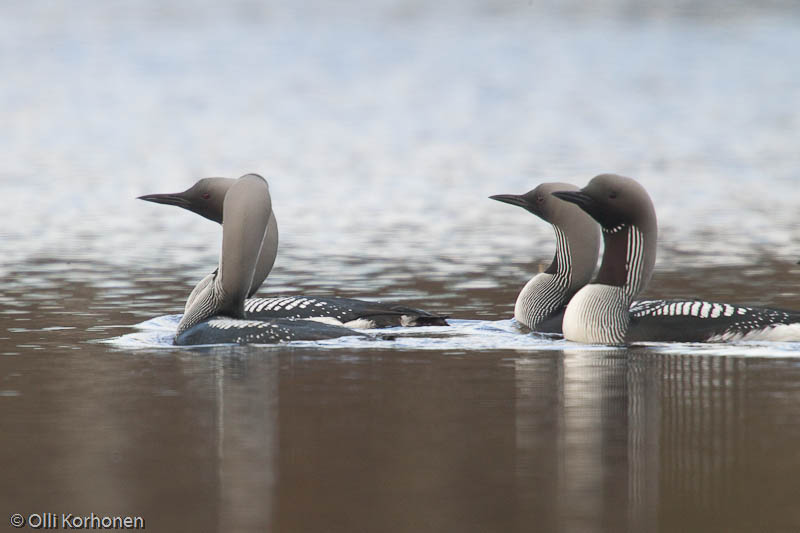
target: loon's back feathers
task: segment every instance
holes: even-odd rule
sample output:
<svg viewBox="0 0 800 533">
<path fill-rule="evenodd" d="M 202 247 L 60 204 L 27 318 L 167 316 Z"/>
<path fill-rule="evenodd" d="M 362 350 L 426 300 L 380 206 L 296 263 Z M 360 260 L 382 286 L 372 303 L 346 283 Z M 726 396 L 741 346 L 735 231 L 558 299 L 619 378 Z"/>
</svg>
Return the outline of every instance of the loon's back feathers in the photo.
<svg viewBox="0 0 800 533">
<path fill-rule="evenodd" d="M 709 342 L 745 339 L 778 340 L 800 340 L 800 312 L 697 300 L 650 300 L 634 302 L 633 298 L 645 288 L 651 277 L 655 261 L 657 232 L 656 214 L 650 198 L 644 188 L 633 179 L 611 174 L 605 174 L 594 177 L 585 188 L 577 192 L 569 190 L 553 192 L 556 197 L 577 204 L 602 226 L 605 247 L 601 266 L 596 279 L 578 292 L 566 308 L 563 325 L 565 338 L 582 342 L 612 344 L 640 341 L 690 342 Z"/>
<path fill-rule="evenodd" d="M 302 319 L 327 318 L 350 327 L 373 328 L 380 328 L 396 326 L 447 326 L 446 317 L 418 309 L 389 303 L 365 301 L 356 299 L 306 296 L 281 296 L 277 297 L 247 299 L 245 303 L 245 317 L 250 319 L 283 318 Z"/>
<path fill-rule="evenodd" d="M 261 209 L 268 210 L 268 222 L 261 242 L 252 244 L 252 252 L 259 247 L 255 269 L 246 296 L 244 318 L 262 320 L 276 318 L 319 319 L 362 327 L 366 326 L 373 327 L 447 325 L 446 316 L 396 304 L 364 301 L 346 298 L 308 296 L 303 298 L 293 297 L 252 298 L 270 272 L 276 259 L 278 244 L 278 230 L 270 199 L 269 205 L 264 204 Z M 160 194 L 151 194 L 139 197 L 144 200 L 183 208 L 223 225 L 223 234 L 226 224 L 235 224 L 238 217 L 259 215 L 255 213 L 247 215 L 238 208 L 225 213 L 225 203 L 229 190 L 240 181 L 228 178 L 202 178 L 190 188 L 180 193 Z M 203 279 L 192 292 L 186 304 L 186 311 L 199 308 L 195 305 L 198 297 L 216 277 L 217 270 Z M 307 300 L 313 300 L 314 304 L 310 305 Z M 243 253 L 248 250 L 238 250 Z"/>
<path fill-rule="evenodd" d="M 800 339 L 800 312 L 790 310 L 712 302 L 700 300 L 669 300 L 646 300 L 634 302 L 630 309 L 631 321 L 626 337 L 627 342 L 647 341 L 674 342 L 717 342 L 750 339 L 754 340 L 761 339 L 768 340 L 771 335 L 782 341 L 789 332 L 777 327 L 797 325 L 798 329 L 793 338 Z"/>
</svg>

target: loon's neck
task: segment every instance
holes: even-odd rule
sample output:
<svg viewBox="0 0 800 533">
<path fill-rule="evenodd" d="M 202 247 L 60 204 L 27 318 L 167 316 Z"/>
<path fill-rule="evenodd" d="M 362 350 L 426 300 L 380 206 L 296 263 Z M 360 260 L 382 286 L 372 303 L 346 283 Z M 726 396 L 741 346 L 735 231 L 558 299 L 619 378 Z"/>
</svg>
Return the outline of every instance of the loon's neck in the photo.
<svg viewBox="0 0 800 533">
<path fill-rule="evenodd" d="M 239 307 L 241 311 L 237 312 L 237 303 L 227 298 L 217 269 L 198 283 L 191 293 L 184 310 L 184 314 L 178 325 L 177 335 L 205 320 L 216 315 L 223 315 L 233 318 L 244 318 L 244 299 Z"/>
<path fill-rule="evenodd" d="M 570 244 L 574 237 L 556 225 L 552 225 L 556 238 L 556 250 L 553 260 L 545 271 L 534 276 L 524 287 L 518 296 L 515 306 L 515 318 L 519 321 L 535 331 L 546 320 L 561 312 L 575 292 L 581 288 L 589 280 L 595 265 L 599 243 L 595 242 L 587 247 L 574 247 Z"/>
<path fill-rule="evenodd" d="M 621 294 L 629 304 L 638 293 L 642 291 L 652 276 L 652 271 L 655 260 L 655 251 L 645 234 L 636 225 L 621 225 L 609 229 L 603 228 L 604 251 L 601 266 L 594 284 L 608 285 L 622 288 Z"/>
<path fill-rule="evenodd" d="M 634 225 L 622 225 L 609 229 L 603 227 L 604 250 L 602 263 L 596 279 L 577 293 L 570 302 L 565 313 L 562 327 L 565 339 L 587 343 L 618 344 L 624 343 L 630 320 L 629 307 L 635 296 L 644 289 L 651 276 L 655 260 L 655 245 L 641 229 Z"/>
<path fill-rule="evenodd" d="M 526 284 L 518 296 L 515 304 L 514 315 L 516 320 L 536 331 L 544 321 L 562 310 L 567 301 L 568 285 L 564 285 L 562 279 L 555 274 L 545 272 L 536 275 Z"/>
<path fill-rule="evenodd" d="M 211 317 L 219 315 L 234 318 L 244 318 L 244 303 L 256 280 L 256 288 L 260 281 L 255 277 L 266 233 L 272 217 L 271 200 L 266 182 L 258 175 L 246 175 L 233 184 L 225 196 L 223 207 L 223 235 L 219 266 L 217 271 L 203 279 L 192 292 L 187 302 L 184 315 L 178 326 L 178 334 Z"/>
</svg>

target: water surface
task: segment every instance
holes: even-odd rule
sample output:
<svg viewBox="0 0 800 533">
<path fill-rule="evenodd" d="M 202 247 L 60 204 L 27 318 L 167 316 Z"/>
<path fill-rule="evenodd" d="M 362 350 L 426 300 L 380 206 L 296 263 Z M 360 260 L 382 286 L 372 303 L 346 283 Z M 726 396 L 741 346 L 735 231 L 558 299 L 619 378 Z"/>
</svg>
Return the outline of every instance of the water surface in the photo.
<svg viewBox="0 0 800 533">
<path fill-rule="evenodd" d="M 255 2 L 86 2 L 76 6 L 41 0 L 0 6 L 0 62 L 7 82 L 0 85 L 0 191 L 5 200 L 0 237 L 0 463 L 4 476 L 0 513 L 89 513 L 143 516 L 150 531 L 793 531 L 800 528 L 796 486 L 800 468 L 800 349 L 794 343 L 589 347 L 523 334 L 510 321 L 518 289 L 553 256 L 554 240 L 550 226 L 521 210 L 486 199 L 491 194 L 525 192 L 544 180 L 584 184 L 596 173 L 612 171 L 634 176 L 651 192 L 659 216 L 660 240 L 656 274 L 644 297 L 677 296 L 800 309 L 800 227 L 797 223 L 800 113 L 800 20 L 793 4 L 593 2 L 443 2 L 436 5 L 388 0 L 360 5 L 321 1 L 299 7 Z M 188 349 L 164 345 L 190 290 L 218 262 L 220 227 L 187 212 L 134 200 L 144 193 L 181 191 L 203 176 L 237 176 L 253 170 L 268 178 L 282 237 L 278 261 L 260 293 L 336 295 L 400 301 L 455 317 L 453 330 L 407 332 L 396 340 Z"/>
</svg>

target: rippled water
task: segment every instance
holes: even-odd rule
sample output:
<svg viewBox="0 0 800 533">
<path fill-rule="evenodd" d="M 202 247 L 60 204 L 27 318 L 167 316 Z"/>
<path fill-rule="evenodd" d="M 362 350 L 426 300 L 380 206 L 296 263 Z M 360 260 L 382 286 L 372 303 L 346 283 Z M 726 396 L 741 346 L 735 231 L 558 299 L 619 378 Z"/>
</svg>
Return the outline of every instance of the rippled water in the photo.
<svg viewBox="0 0 800 533">
<path fill-rule="evenodd" d="M 719 345 L 649 344 L 611 350 L 519 333 L 510 319 L 517 290 L 553 256 L 554 238 L 548 225 L 521 210 L 486 199 L 491 194 L 524 192 L 545 180 L 584 182 L 604 170 L 635 176 L 650 190 L 659 216 L 660 240 L 656 275 L 644 296 L 685 296 L 798 309 L 800 130 L 800 14 L 791 2 L 743 3 L 513 2 L 426 2 L 383 0 L 362 5 L 320 1 L 298 6 L 256 2 L 115 1 L 72 4 L 41 0 L 0 5 L 0 119 L 0 192 L 5 201 L 0 236 L 0 464 L 5 480 L 0 513 L 91 513 L 143 516 L 150 531 L 792 531 L 800 528 L 796 489 L 800 465 L 800 348 L 792 342 Z M 174 348 L 166 344 L 191 287 L 218 262 L 220 227 L 187 212 L 134 200 L 139 194 L 181 191 L 203 175 L 236 176 L 253 171 L 268 177 L 281 233 L 278 261 L 261 295 L 309 293 L 401 301 L 453 316 L 454 327 L 401 331 L 395 340 L 342 340 L 271 347 Z"/>
</svg>

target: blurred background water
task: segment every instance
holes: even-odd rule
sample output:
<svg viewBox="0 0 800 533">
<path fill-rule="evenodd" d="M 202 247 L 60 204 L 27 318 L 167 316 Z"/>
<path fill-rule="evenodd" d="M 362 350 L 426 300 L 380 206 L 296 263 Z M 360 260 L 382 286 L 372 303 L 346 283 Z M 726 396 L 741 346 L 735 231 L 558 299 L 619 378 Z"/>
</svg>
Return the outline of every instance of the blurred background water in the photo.
<svg viewBox="0 0 800 533">
<path fill-rule="evenodd" d="M 132 326 L 157 316 L 179 313 L 192 285 L 216 265 L 220 227 L 189 213 L 136 201 L 144 193 L 182 191 L 201 177 L 260 173 L 269 180 L 281 234 L 278 261 L 260 294 L 313 293 L 398 300 L 463 319 L 494 321 L 502 331 L 521 285 L 553 256 L 553 231 L 533 215 L 486 199 L 491 194 L 525 192 L 545 180 L 584 184 L 596 173 L 612 171 L 635 177 L 651 192 L 660 219 L 659 260 L 647 296 L 684 296 L 798 308 L 800 168 L 800 10 L 795 2 L 513 1 L 232 2 L 172 0 L 84 2 L 35 1 L 0 4 L 0 192 L 5 200 L 0 228 L 0 465 L 6 478 L 0 513 L 85 512 L 143 515 L 152 531 L 547 531 L 796 530 L 799 429 L 797 346 L 648 346 L 612 351 L 522 340 L 364 346 L 227 347 L 210 350 L 142 349 L 95 342 L 135 331 Z"/>
</svg>

